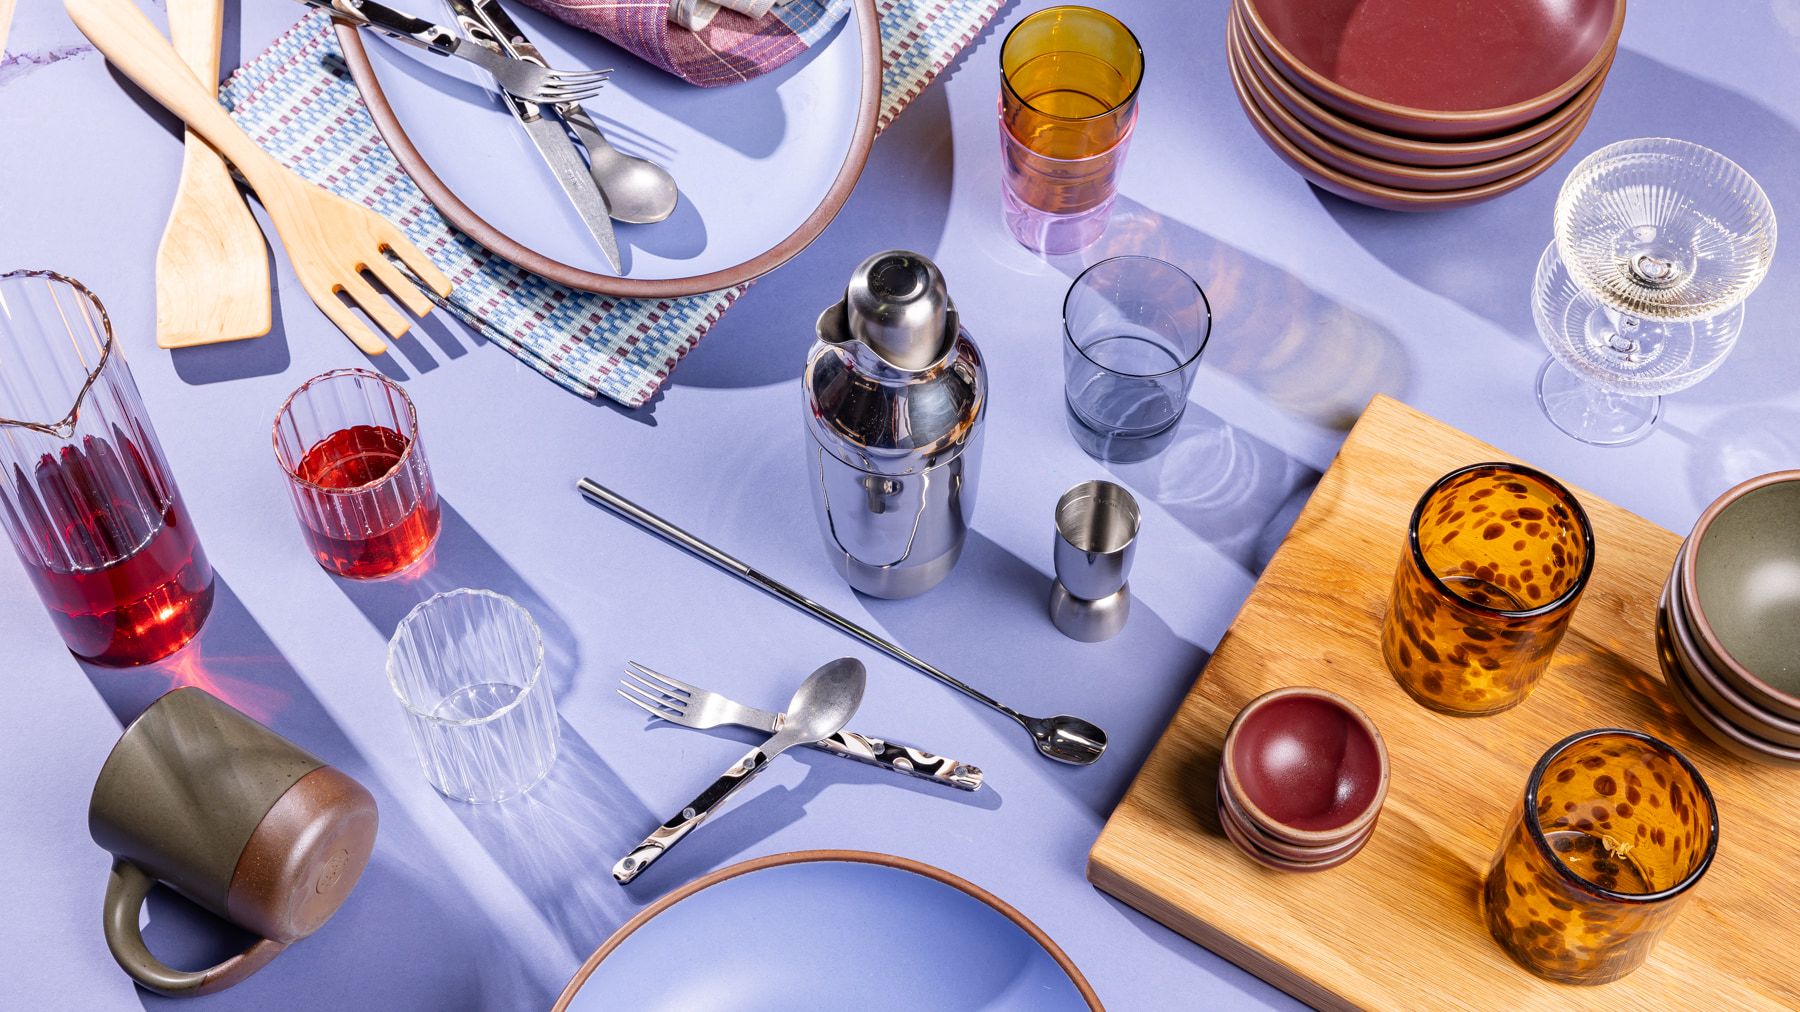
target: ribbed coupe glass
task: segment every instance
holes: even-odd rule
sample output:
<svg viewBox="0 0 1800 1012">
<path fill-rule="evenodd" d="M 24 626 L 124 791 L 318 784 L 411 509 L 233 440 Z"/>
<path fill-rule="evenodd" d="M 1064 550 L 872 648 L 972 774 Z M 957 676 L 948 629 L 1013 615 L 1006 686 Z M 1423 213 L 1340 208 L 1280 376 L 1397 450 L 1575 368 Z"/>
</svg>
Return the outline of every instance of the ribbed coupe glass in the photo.
<svg viewBox="0 0 1800 1012">
<path fill-rule="evenodd" d="M 19 271 L 0 276 L 0 467 L 0 521 L 66 645 L 78 658 L 104 666 L 129 666 L 156 661 L 186 645 L 199 632 L 213 601 L 214 578 L 102 303 L 80 283 L 47 271 Z"/>
<path fill-rule="evenodd" d="M 1552 356 L 1539 373 L 1537 398 L 1552 423 L 1573 437 L 1598 445 L 1623 445 L 1645 437 L 1660 414 L 1660 396 L 1690 387 L 1715 371 L 1734 346 L 1743 325 L 1743 303 L 1765 277 L 1774 256 L 1777 232 L 1773 207 L 1757 182 L 1730 158 L 1700 145 L 1669 138 L 1643 138 L 1610 144 L 1588 156 L 1571 171 L 1560 192 L 1554 214 L 1554 241 L 1541 257 L 1533 292 L 1535 323 Z"/>
<path fill-rule="evenodd" d="M 1588 518 L 1574 495 L 1554 479 L 1531 468 L 1505 463 L 1481 463 L 1458 469 L 1437 480 L 1420 499 L 1410 520 L 1407 545 L 1398 567 L 1382 633 L 1382 653 L 1392 674 L 1415 699 L 1429 708 L 1457 716 L 1485 716 L 1522 703 L 1541 678 L 1565 632 L 1592 570 L 1596 550 Z"/>
<path fill-rule="evenodd" d="M 503 801 L 526 791 L 546 777 L 558 753 L 559 723 L 551 686 L 544 672 L 544 650 L 539 628 L 527 610 L 507 597 L 486 590 L 460 589 L 434 595 L 411 610 L 401 621 L 389 643 L 387 670 L 390 684 L 402 704 L 424 775 L 438 791 L 453 799 L 474 803 Z"/>
<path fill-rule="evenodd" d="M 1536 974 L 1566 984 L 1599 984 L 1618 979 L 1640 966 L 1709 867 L 1718 846 L 1718 817 L 1709 788 L 1693 764 L 1671 746 L 1645 733 L 1599 728 L 1570 736 L 1549 749 L 1533 768 L 1484 884 L 1482 905 L 1491 934 L 1514 959 Z"/>
</svg>

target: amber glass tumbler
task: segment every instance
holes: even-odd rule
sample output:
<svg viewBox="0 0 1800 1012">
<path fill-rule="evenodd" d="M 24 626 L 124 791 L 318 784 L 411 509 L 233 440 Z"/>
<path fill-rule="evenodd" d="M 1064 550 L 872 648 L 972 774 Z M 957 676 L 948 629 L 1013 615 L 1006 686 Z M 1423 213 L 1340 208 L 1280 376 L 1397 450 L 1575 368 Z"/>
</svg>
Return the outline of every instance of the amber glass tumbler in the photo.
<svg viewBox="0 0 1800 1012">
<path fill-rule="evenodd" d="M 1674 920 L 1688 892 L 1706 872 L 1717 849 L 1718 823 L 1712 796 L 1702 776 L 1684 756 L 1662 741 L 1636 731 L 1603 729 L 1580 732 L 1554 745 L 1535 765 L 1483 888 L 1485 916 L 1492 935 L 1518 961 L 1536 974 L 1567 984 L 1600 984 L 1620 978 L 1643 963 L 1662 931 Z"/>
<path fill-rule="evenodd" d="M 1143 53 L 1136 38 L 1124 24 L 1105 12 L 1082 6 L 1058 6 L 1039 11 L 1023 19 L 1008 35 L 1001 50 L 1002 91 L 1001 118 L 1008 131 L 1030 150 L 1049 158 L 1070 160 L 1093 157 L 1114 148 L 1126 135 L 1133 116 L 1144 67 Z"/>
<path fill-rule="evenodd" d="M 1399 564 L 1382 635 L 1382 650 L 1389 669 L 1405 689 L 1427 707 L 1460 717 L 1498 713 L 1520 703 L 1540 680 L 1571 619 L 1594 565 L 1595 547 L 1589 520 L 1576 498 L 1559 482 L 1531 468 L 1505 463 L 1482 463 L 1458 469 L 1438 480 L 1420 499 L 1409 524 L 1408 545 Z"/>
<path fill-rule="evenodd" d="M 1027 16 L 1007 35 L 1000 56 L 1002 82 L 999 115 L 1003 162 L 1003 205 L 1009 230 L 1026 247 L 1046 253 L 1071 253 L 1095 241 L 1105 229 L 1137 113 L 1136 99 L 1144 68 L 1142 49 L 1128 28 L 1111 15 L 1087 7 L 1059 5 Z"/>
</svg>

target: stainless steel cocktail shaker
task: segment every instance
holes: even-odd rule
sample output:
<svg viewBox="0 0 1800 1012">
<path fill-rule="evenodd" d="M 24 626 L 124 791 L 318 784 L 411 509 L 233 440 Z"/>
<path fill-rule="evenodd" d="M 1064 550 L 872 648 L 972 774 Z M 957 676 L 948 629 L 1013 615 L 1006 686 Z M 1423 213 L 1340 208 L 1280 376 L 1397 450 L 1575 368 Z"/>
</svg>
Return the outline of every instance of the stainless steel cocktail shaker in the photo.
<svg viewBox="0 0 1800 1012">
<path fill-rule="evenodd" d="M 986 372 L 974 342 L 960 324 L 939 269 L 921 254 L 897 250 L 875 254 L 856 267 L 843 300 L 822 312 L 802 380 L 806 404 L 807 458 L 816 513 L 827 552 L 839 572 L 857 591 L 886 598 L 908 597 L 931 589 L 949 573 L 962 551 L 975 501 L 986 398 Z"/>
</svg>

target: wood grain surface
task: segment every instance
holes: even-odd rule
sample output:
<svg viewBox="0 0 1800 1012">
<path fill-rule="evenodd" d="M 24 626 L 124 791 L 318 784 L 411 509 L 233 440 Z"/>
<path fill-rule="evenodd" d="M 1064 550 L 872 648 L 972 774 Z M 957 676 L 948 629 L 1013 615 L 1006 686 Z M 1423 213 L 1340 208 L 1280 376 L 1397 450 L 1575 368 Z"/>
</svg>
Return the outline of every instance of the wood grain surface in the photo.
<svg viewBox="0 0 1800 1012">
<path fill-rule="evenodd" d="M 1511 459 L 1494 448 L 1392 400 L 1377 397 L 1365 412 L 1090 852 L 1088 876 L 1097 886 L 1316 1007 L 1331 1008 L 1546 1008 L 1553 1004 L 1621 1008 L 1800 1008 L 1800 913 L 1790 877 L 1800 819 L 1800 774 L 1734 759 L 1689 726 L 1666 693 L 1654 654 L 1655 603 L 1681 541 L 1676 534 L 1574 488 L 1594 523 L 1598 560 L 1589 586 L 1546 678 L 1524 704 L 1497 716 L 1467 720 L 1437 714 L 1415 703 L 1388 674 L 1379 651 L 1380 626 L 1411 510 L 1430 482 L 1463 463 Z M 1619 982 L 1577 989 L 1540 980 L 1514 963 L 1489 936 L 1478 907 L 1480 887 L 1531 767 L 1546 749 L 1569 733 L 1605 725 L 1644 730 L 1677 746 L 1698 765 L 1715 795 L 1721 827 L 1717 858 L 1645 965 Z M 1218 758 L 1227 724 L 1242 705 L 1271 688 L 1306 683 L 1344 694 L 1371 714 L 1391 750 L 1392 784 L 1376 833 L 1360 857 L 1337 869 L 1309 875 L 1269 871 L 1244 857 L 1222 836 L 1214 807 Z"/>
</svg>

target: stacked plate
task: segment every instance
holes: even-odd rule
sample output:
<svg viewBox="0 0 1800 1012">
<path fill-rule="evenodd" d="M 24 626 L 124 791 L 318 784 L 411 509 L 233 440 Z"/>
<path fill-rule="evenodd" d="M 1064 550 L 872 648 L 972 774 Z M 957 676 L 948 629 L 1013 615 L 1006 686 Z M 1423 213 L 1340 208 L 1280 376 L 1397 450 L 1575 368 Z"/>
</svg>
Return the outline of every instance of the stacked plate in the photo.
<svg viewBox="0 0 1800 1012">
<path fill-rule="evenodd" d="M 1763 475 L 1731 489 L 1704 512 L 1677 559 L 1659 608 L 1657 636 L 1661 666 L 1678 705 L 1702 732 L 1727 750 L 1747 759 L 1800 767 L 1800 469 Z"/>
<path fill-rule="evenodd" d="M 1538 177 L 1570 148 L 1588 121 L 1614 57 L 1625 14 L 1624 0 L 1234 0 L 1227 30 L 1230 69 L 1240 104 L 1265 141 L 1309 181 L 1344 198 L 1380 208 L 1414 211 L 1462 206 L 1493 198 Z"/>
</svg>

